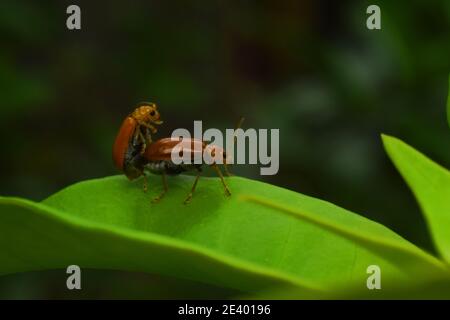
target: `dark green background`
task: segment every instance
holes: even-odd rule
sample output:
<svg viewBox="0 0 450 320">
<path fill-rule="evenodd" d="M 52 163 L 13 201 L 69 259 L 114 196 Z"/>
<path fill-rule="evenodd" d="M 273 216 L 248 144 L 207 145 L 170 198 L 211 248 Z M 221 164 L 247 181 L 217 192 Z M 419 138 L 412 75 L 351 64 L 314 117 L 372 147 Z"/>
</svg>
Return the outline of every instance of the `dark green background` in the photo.
<svg viewBox="0 0 450 320">
<path fill-rule="evenodd" d="M 159 132 L 159 137 L 169 135 L 176 127 L 192 128 L 193 120 L 203 120 L 205 127 L 232 128 L 241 114 L 246 117 L 245 128 L 280 128 L 280 172 L 274 176 L 259 176 L 258 166 L 235 166 L 234 173 L 268 182 L 330 201 L 384 224 L 425 249 L 432 251 L 430 239 L 414 198 L 385 155 L 379 136 L 381 132 L 401 138 L 446 167 L 450 167 L 450 145 L 445 113 L 450 56 L 450 1 L 281 1 L 111 1 L 2 1 L 0 8 L 0 138 L 2 150 L 0 161 L 0 194 L 20 196 L 40 200 L 68 185 L 81 180 L 117 174 L 111 160 L 111 147 L 121 121 L 137 102 L 144 100 L 156 102 L 165 121 Z M 61 297 L 66 295 L 64 270 L 54 273 L 12 276 L 0 278 L 0 297 Z M 77 3 L 82 9 L 82 31 L 66 30 L 66 6 Z M 382 31 L 371 31 L 366 28 L 366 8 L 370 3 L 381 6 Z M 145 281 L 135 281 L 140 289 L 124 287 L 122 297 L 152 296 Z M 185 287 L 213 296 L 216 289 L 166 279 L 166 283 L 181 283 L 180 296 L 190 296 Z M 134 280 L 137 275 L 109 273 L 103 277 L 92 271 L 90 278 L 99 280 L 98 286 L 121 278 Z M 89 293 L 96 298 L 116 296 L 106 289 Z"/>
</svg>

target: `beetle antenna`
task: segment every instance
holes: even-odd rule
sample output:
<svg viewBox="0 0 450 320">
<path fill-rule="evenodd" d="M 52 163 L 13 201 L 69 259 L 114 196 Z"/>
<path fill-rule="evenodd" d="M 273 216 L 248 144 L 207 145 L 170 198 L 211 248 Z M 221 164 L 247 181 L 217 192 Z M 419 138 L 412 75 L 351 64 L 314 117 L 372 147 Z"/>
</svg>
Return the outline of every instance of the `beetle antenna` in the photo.
<svg viewBox="0 0 450 320">
<path fill-rule="evenodd" d="M 233 136 L 234 142 L 235 144 L 237 139 L 236 132 L 237 130 L 241 128 L 243 123 L 245 119 L 245 117 L 241 116 L 235 128 Z"/>
<path fill-rule="evenodd" d="M 234 142 L 233 145 L 235 144 L 237 140 L 236 131 L 238 129 L 240 129 L 245 119 L 245 117 L 241 116 L 234 130 L 233 137 Z M 228 162 L 227 164 L 225 160 L 224 166 L 225 172 L 227 176 L 232 176 L 232 175 L 228 169 Z"/>
<path fill-rule="evenodd" d="M 241 116 L 235 128 L 234 139 L 236 139 L 236 130 L 241 128 L 243 123 L 245 119 L 245 117 Z"/>
</svg>

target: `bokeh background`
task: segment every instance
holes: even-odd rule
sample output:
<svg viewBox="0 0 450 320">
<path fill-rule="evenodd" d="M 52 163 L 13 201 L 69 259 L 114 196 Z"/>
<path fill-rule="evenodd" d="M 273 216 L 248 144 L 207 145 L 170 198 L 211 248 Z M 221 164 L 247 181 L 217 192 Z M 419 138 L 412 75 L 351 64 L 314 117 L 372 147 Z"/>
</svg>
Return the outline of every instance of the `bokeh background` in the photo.
<svg viewBox="0 0 450 320">
<path fill-rule="evenodd" d="M 433 251 L 426 226 L 413 197 L 383 151 L 379 133 L 391 134 L 404 140 L 446 167 L 450 167 L 450 136 L 445 114 L 450 56 L 450 1 L 315 1 L 309 0 L 241 1 L 24 1 L 3 0 L 0 5 L 0 176 L 0 194 L 41 200 L 60 189 L 78 181 L 117 174 L 111 160 L 111 147 L 121 121 L 138 101 L 152 101 L 158 104 L 165 122 L 158 136 L 168 136 L 175 127 L 192 128 L 193 120 L 203 120 L 206 127 L 232 128 L 241 114 L 246 117 L 245 128 L 280 128 L 280 172 L 274 176 L 259 176 L 259 168 L 254 166 L 235 166 L 234 173 L 264 181 L 329 201 L 384 224 L 428 251 Z M 237 293 L 187 281 L 142 274 L 86 270 L 89 283 L 80 294 L 65 291 L 65 270 L 58 270 L 0 277 L 0 298 L 141 297 L 225 297 Z M 66 7 L 76 3 L 81 7 L 82 29 L 77 31 L 66 30 Z M 366 9 L 371 3 L 381 6 L 382 30 L 372 31 L 366 28 Z"/>
</svg>

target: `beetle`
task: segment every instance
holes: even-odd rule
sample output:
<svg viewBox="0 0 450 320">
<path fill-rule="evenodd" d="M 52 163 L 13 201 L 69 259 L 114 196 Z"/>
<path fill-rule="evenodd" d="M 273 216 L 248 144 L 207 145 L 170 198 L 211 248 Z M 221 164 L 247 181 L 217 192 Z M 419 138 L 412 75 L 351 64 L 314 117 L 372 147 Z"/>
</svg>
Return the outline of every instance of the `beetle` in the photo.
<svg viewBox="0 0 450 320">
<path fill-rule="evenodd" d="M 157 130 L 155 126 L 162 124 L 156 104 L 149 102 L 141 102 L 136 107 L 134 111 L 125 118 L 116 137 L 113 147 L 113 160 L 116 167 L 126 175 L 129 180 L 135 179 L 142 175 L 145 158 L 142 157 L 148 144 L 152 142 L 151 134 L 155 134 Z"/>
<path fill-rule="evenodd" d="M 190 202 L 202 172 L 202 164 L 187 164 L 183 163 L 179 164 L 175 164 L 172 160 L 172 153 L 175 147 L 180 156 L 184 154 L 189 154 L 192 161 L 197 157 L 202 157 L 205 151 L 213 157 L 220 157 L 223 161 L 226 174 L 230 175 L 227 168 L 227 156 L 226 151 L 222 148 L 212 144 L 208 144 L 204 141 L 197 139 L 174 137 L 163 138 L 149 144 L 143 155 L 146 161 L 145 168 L 151 172 L 162 176 L 163 188 L 163 192 L 152 201 L 157 203 L 165 194 L 168 190 L 166 175 L 177 175 L 187 171 L 195 170 L 197 174 L 190 192 L 184 202 L 186 204 Z M 212 162 L 211 166 L 216 172 L 220 178 L 226 194 L 229 197 L 231 194 L 220 169 L 216 162 Z"/>
</svg>

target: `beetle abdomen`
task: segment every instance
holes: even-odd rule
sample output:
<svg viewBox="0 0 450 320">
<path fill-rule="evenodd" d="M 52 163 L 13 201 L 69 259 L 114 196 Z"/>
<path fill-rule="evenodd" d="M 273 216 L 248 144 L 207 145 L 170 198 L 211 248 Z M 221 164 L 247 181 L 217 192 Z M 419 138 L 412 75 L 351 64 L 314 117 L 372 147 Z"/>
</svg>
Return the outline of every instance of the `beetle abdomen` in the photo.
<svg viewBox="0 0 450 320">
<path fill-rule="evenodd" d="M 164 173 L 170 175 L 177 175 L 187 171 L 192 170 L 195 166 L 199 170 L 200 170 L 200 166 L 199 165 L 189 164 L 174 164 L 172 161 L 168 160 L 163 160 L 159 161 L 152 161 L 147 164 L 146 163 L 146 168 L 151 172 L 155 174 L 160 174 Z"/>
</svg>

